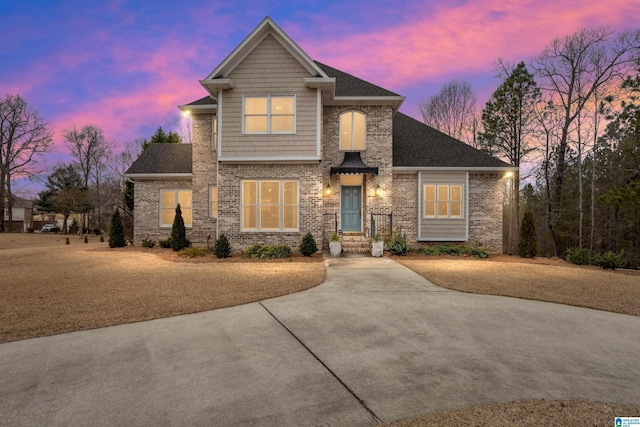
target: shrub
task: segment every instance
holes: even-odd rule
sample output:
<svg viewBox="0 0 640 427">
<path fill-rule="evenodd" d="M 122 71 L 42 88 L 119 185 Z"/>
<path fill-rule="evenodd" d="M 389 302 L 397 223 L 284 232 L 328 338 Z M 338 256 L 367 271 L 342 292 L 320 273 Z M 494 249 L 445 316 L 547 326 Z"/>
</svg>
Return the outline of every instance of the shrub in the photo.
<svg viewBox="0 0 640 427">
<path fill-rule="evenodd" d="M 394 255 L 398 255 L 402 256 L 409 252 L 410 246 L 408 243 L 406 235 L 400 228 L 392 235 L 387 245 L 390 252 Z"/>
<path fill-rule="evenodd" d="M 141 243 L 141 246 L 147 248 L 152 248 L 156 245 L 155 241 L 154 241 L 150 239 L 143 239 Z"/>
<path fill-rule="evenodd" d="M 231 252 L 231 246 L 225 234 L 221 234 L 215 243 L 213 251 L 217 258 L 226 258 L 230 256 Z"/>
<path fill-rule="evenodd" d="M 70 242 L 69 237 L 66 237 L 65 245 L 70 245 Z"/>
<path fill-rule="evenodd" d="M 537 255 L 537 242 L 534 217 L 532 211 L 527 211 L 524 215 L 521 225 L 520 235 L 517 248 L 518 256 L 532 258 Z"/>
<path fill-rule="evenodd" d="M 423 255 L 437 256 L 442 254 L 441 253 L 439 246 L 424 246 L 419 248 L 419 253 Z"/>
<path fill-rule="evenodd" d="M 178 250 L 178 255 L 184 257 L 194 258 L 197 257 L 201 257 L 207 254 L 208 253 L 207 249 L 198 247 L 187 247 L 189 248 L 184 248 L 179 251 Z"/>
<path fill-rule="evenodd" d="M 93 230 L 93 234 L 95 234 L 97 236 L 102 234 L 101 230 L 98 228 L 94 228 Z"/>
<path fill-rule="evenodd" d="M 125 247 L 126 243 L 124 234 L 124 230 L 121 217 L 118 209 L 116 209 L 111 219 L 109 234 L 109 248 L 121 247 Z"/>
<path fill-rule="evenodd" d="M 331 237 L 330 240 L 332 242 L 340 242 L 340 238 L 338 234 L 339 233 L 334 232 Z"/>
<path fill-rule="evenodd" d="M 186 231 L 181 211 L 180 204 L 176 206 L 174 221 L 172 227 L 171 235 L 170 240 L 171 248 L 176 252 L 188 247 L 192 244 L 190 242 L 186 236 Z"/>
<path fill-rule="evenodd" d="M 76 218 L 73 218 L 70 225 L 68 230 L 70 234 L 77 234 L 79 230 L 79 226 L 78 221 Z"/>
<path fill-rule="evenodd" d="M 104 241 L 104 237 L 102 234 L 100 237 L 100 242 L 104 242 L 105 240 Z"/>
<path fill-rule="evenodd" d="M 603 254 L 599 254 L 594 257 L 593 262 L 594 264 L 603 268 L 604 269 L 614 269 L 622 267 L 624 263 L 624 250 L 622 250 L 618 253 L 608 251 Z"/>
<path fill-rule="evenodd" d="M 161 239 L 158 241 L 158 245 L 162 248 L 169 249 L 167 248 L 171 248 L 171 243 L 170 238 L 166 238 L 168 239 Z"/>
<path fill-rule="evenodd" d="M 308 232 L 303 238 L 301 244 L 299 248 L 303 256 L 310 256 L 318 251 L 318 249 L 314 238 L 311 232 Z"/>
<path fill-rule="evenodd" d="M 85 234 L 84 239 L 84 243 L 88 243 L 88 238 Z"/>
<path fill-rule="evenodd" d="M 291 255 L 291 248 L 287 245 L 263 245 L 257 244 L 250 247 L 244 252 L 247 257 L 255 259 L 267 259 L 286 258 Z"/>
<path fill-rule="evenodd" d="M 380 233 L 378 232 L 374 235 L 373 240 L 373 242 L 378 242 L 382 241 L 382 237 Z"/>
<path fill-rule="evenodd" d="M 566 253 L 566 257 L 567 261 L 573 264 L 580 265 L 587 265 L 591 263 L 591 259 L 590 257 L 589 250 L 585 248 L 569 248 Z"/>
<path fill-rule="evenodd" d="M 484 259 L 489 257 L 488 252 L 484 249 L 472 247 L 467 245 L 457 245 L 450 243 L 440 244 L 442 245 L 422 247 L 419 250 L 419 254 L 435 256 L 446 254 L 456 256 L 466 255 Z"/>
</svg>

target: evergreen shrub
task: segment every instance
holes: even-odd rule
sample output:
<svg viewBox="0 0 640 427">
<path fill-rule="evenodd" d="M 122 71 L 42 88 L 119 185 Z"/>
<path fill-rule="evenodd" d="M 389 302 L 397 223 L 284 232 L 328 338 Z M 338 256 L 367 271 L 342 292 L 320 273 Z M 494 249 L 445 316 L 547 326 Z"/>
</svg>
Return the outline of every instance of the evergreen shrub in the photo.
<svg viewBox="0 0 640 427">
<path fill-rule="evenodd" d="M 116 209 L 111 219 L 109 234 L 109 248 L 121 247 L 125 247 L 126 243 L 124 234 L 124 230 L 121 217 L 118 209 Z"/>
<path fill-rule="evenodd" d="M 229 241 L 225 234 L 221 234 L 215 243 L 213 251 L 217 258 L 228 258 L 231 254 L 231 246 Z"/>
<path fill-rule="evenodd" d="M 532 211 L 527 211 L 524 215 L 521 225 L 520 235 L 517 248 L 518 256 L 532 258 L 537 255 L 537 241 L 534 217 Z"/>
<path fill-rule="evenodd" d="M 171 248 L 176 252 L 188 247 L 192 244 L 190 242 L 186 236 L 186 229 L 184 223 L 180 206 L 179 203 L 176 207 L 174 221 L 172 227 L 171 235 L 170 240 Z"/>
<path fill-rule="evenodd" d="M 311 232 L 308 232 L 303 238 L 301 244 L 299 248 L 303 256 L 310 256 L 318 251 L 317 245 L 313 236 Z"/>
</svg>

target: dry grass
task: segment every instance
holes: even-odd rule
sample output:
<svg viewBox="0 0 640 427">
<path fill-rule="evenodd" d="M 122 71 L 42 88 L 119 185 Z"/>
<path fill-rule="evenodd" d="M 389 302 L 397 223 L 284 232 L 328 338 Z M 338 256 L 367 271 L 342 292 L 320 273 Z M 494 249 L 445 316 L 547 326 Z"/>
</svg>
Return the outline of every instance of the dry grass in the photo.
<svg viewBox="0 0 640 427">
<path fill-rule="evenodd" d="M 530 426 L 534 427 L 543 426 L 613 426 L 615 417 L 636 416 L 640 415 L 640 405 L 621 405 L 613 403 L 605 403 L 581 401 L 559 401 L 535 400 L 533 401 L 513 402 L 494 405 L 481 406 L 430 414 L 417 418 L 402 420 L 386 425 L 390 427 L 462 426 Z"/>
<path fill-rule="evenodd" d="M 66 235 L 0 234 L 0 342 L 10 341 L 191 313 L 242 304 L 300 291 L 321 284 L 326 276 L 320 253 L 311 258 L 296 257 L 282 262 L 248 262 L 241 257 L 234 257 L 220 262 L 211 255 L 201 259 L 179 259 L 171 250 L 134 248 L 109 249 L 107 243 L 100 243 L 95 236 L 90 237 L 90 243 L 86 244 L 77 236 L 70 237 L 71 245 L 65 245 Z"/>
<path fill-rule="evenodd" d="M 620 271 L 607 271 L 594 267 L 575 266 L 558 259 L 537 259 L 529 260 L 516 257 L 494 256 L 487 260 L 471 258 L 419 256 L 419 254 L 405 257 L 392 258 L 439 286 L 464 292 L 505 296 L 559 303 L 639 316 L 640 312 L 640 272 Z"/>
</svg>

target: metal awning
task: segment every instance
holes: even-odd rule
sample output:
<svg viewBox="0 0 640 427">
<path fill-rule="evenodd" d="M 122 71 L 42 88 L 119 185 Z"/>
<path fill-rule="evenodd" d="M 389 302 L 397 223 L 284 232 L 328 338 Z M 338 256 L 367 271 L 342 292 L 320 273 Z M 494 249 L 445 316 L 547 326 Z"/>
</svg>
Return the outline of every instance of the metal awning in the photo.
<svg viewBox="0 0 640 427">
<path fill-rule="evenodd" d="M 341 174 L 371 174 L 378 175 L 378 167 L 372 167 L 368 166 L 362 161 L 360 152 L 345 152 L 344 160 L 340 166 L 335 167 L 331 167 L 330 171 L 330 175 Z"/>
</svg>

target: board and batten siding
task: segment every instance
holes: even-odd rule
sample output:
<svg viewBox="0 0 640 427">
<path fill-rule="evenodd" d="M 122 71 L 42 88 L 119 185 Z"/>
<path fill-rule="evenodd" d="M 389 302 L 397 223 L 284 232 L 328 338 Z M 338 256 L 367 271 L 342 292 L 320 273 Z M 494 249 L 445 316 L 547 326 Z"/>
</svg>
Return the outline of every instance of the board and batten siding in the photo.
<svg viewBox="0 0 640 427">
<path fill-rule="evenodd" d="M 418 241 L 468 241 L 468 176 L 467 172 L 458 172 L 424 171 L 418 173 L 418 201 L 419 205 L 418 214 Z M 424 185 L 462 185 L 462 206 L 463 218 L 458 219 L 438 218 L 424 218 Z"/>
<path fill-rule="evenodd" d="M 319 158 L 318 117 L 318 90 L 305 87 L 303 78 L 312 77 L 308 71 L 271 35 L 267 35 L 243 60 L 227 77 L 232 80 L 234 87 L 222 93 L 222 132 L 219 149 L 219 159 L 256 159 Z M 295 95 L 296 111 L 295 134 L 243 134 L 243 96 L 263 96 L 266 95 Z"/>
</svg>

